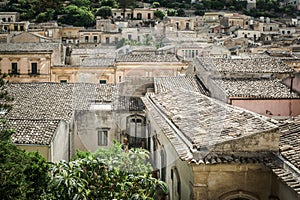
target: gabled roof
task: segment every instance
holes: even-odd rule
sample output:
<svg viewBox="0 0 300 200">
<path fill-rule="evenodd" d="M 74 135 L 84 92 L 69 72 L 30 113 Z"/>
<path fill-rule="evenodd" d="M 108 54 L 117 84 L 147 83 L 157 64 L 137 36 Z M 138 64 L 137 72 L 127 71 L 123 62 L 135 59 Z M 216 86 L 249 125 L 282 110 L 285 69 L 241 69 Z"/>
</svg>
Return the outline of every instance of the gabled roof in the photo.
<svg viewBox="0 0 300 200">
<path fill-rule="evenodd" d="M 116 61 L 119 62 L 179 62 L 179 59 L 174 55 L 176 54 L 158 54 L 155 52 L 142 52 L 138 53 L 136 52 L 132 53 L 133 52 L 126 54 L 117 56 L 117 57 Z"/>
<path fill-rule="evenodd" d="M 60 120 L 51 120 L 43 119 L 39 120 L 31 119 L 9 119 L 8 122 L 7 126 L 15 131 L 13 135 L 12 136 L 12 141 L 16 144 L 25 144 L 46 145 L 50 145 L 50 144 L 52 140 L 55 135 L 60 122 Z"/>
<path fill-rule="evenodd" d="M 283 84 L 282 84 L 280 80 L 276 79 L 214 79 L 215 85 L 216 85 L 222 89 L 228 97 L 251 98 L 274 98 L 278 99 L 283 98 L 300 98 L 300 95 L 294 92 L 291 92 L 289 88 Z"/>
<path fill-rule="evenodd" d="M 8 84 L 7 87 L 9 93 L 14 99 L 12 106 L 12 110 L 6 115 L 8 119 L 40 119 L 49 120 L 60 119 L 68 122 L 70 121 L 74 110 L 88 110 L 90 106 L 93 102 L 112 102 L 115 94 L 117 93 L 117 89 L 115 85 L 90 84 L 80 83 L 76 84 L 56 83 L 15 83 L 13 84 Z"/>
<path fill-rule="evenodd" d="M 230 72 L 253 73 L 286 73 L 293 72 L 293 70 L 287 65 L 280 60 L 281 59 L 271 57 L 267 58 L 246 58 L 236 59 L 218 58 L 200 57 L 195 58 L 197 59 L 195 64 L 199 64 L 203 66 L 206 71 Z"/>
<path fill-rule="evenodd" d="M 235 153 L 241 152 L 252 151 L 252 148 L 259 151 L 271 152 L 278 148 L 279 136 L 278 127 L 269 121 L 269 118 L 226 104 L 212 98 L 207 97 L 199 92 L 191 91 L 188 87 L 184 90 L 180 86 L 161 93 L 150 94 L 142 99 L 149 111 L 149 114 L 157 121 L 163 132 L 174 146 L 181 159 L 201 163 L 205 157 L 202 153 L 216 152 L 221 151 L 224 153 L 229 153 L 226 149 L 226 144 L 235 146 Z M 255 146 L 251 145 L 252 139 L 258 141 L 261 136 L 271 137 L 275 140 L 268 144 L 261 145 L 257 143 Z M 241 140 L 244 146 L 238 147 Z M 154 84 L 157 84 L 157 78 Z"/>
</svg>

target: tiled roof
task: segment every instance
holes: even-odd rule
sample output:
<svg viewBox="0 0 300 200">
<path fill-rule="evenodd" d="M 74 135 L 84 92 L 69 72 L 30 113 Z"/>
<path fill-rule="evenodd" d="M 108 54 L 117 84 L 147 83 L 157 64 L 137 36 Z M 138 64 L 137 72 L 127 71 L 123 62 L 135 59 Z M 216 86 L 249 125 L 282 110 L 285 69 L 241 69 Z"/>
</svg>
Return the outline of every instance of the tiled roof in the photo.
<svg viewBox="0 0 300 200">
<path fill-rule="evenodd" d="M 155 52 L 147 53 L 143 52 L 141 53 L 131 53 L 133 52 L 126 54 L 117 56 L 117 57 L 116 61 L 119 62 L 179 62 L 178 58 L 176 58 L 175 54 L 156 54 Z"/>
<path fill-rule="evenodd" d="M 116 91 L 116 85 L 87 84 L 74 84 L 52 83 L 17 83 L 7 85 L 9 92 L 14 98 L 13 107 L 11 111 L 7 114 L 7 118 L 16 119 L 43 119 L 47 120 L 56 119 L 62 119 L 66 121 L 70 120 L 74 110 L 87 110 L 92 102 L 111 102 Z"/>
<path fill-rule="evenodd" d="M 154 85 L 156 94 L 157 93 L 162 93 L 173 89 L 176 88 L 176 90 L 186 90 L 192 92 L 196 92 L 208 95 L 208 93 L 206 89 L 200 84 L 197 83 L 195 79 L 196 78 L 185 76 L 179 76 L 177 77 L 164 77 L 154 78 L 155 80 L 155 85 Z"/>
<path fill-rule="evenodd" d="M 294 92 L 291 93 L 289 88 L 280 82 L 280 80 L 276 79 L 214 79 L 215 85 L 221 88 L 225 93 L 228 97 L 239 97 L 266 98 L 300 98 L 300 95 Z"/>
<path fill-rule="evenodd" d="M 111 58 L 115 58 L 116 56 L 116 49 L 115 47 L 105 46 L 106 47 L 98 46 L 100 47 L 90 48 L 73 48 L 72 51 L 72 55 L 87 55 L 91 57 L 98 57 Z"/>
<path fill-rule="evenodd" d="M 1 43 L 0 53 L 1 52 L 20 52 L 37 51 L 52 51 L 56 49 L 57 49 L 60 44 L 58 43 L 25 43 L 27 44 L 21 43 Z"/>
<path fill-rule="evenodd" d="M 44 119 L 40 120 L 28 119 L 9 119 L 7 124 L 9 128 L 13 129 L 15 131 L 13 135 L 12 136 L 12 141 L 17 144 L 30 144 L 45 145 L 49 145 L 51 142 L 56 132 L 60 120 L 48 120 Z"/>
<path fill-rule="evenodd" d="M 198 62 L 204 67 L 206 71 L 232 72 L 253 73 L 283 73 L 292 72 L 293 70 L 287 65 L 283 63 L 280 59 L 271 57 L 269 58 L 257 58 L 235 59 L 215 58 L 201 57 L 197 57 Z"/>
<path fill-rule="evenodd" d="M 115 62 L 115 59 L 113 58 L 87 58 L 82 62 L 81 67 L 106 67 L 113 66 Z"/>
<path fill-rule="evenodd" d="M 258 134 L 264 132 L 273 131 L 277 131 L 277 126 L 270 122 L 269 119 L 251 112 L 229 105 L 208 97 L 199 93 L 187 90 L 177 90 L 177 88 L 173 88 L 172 90 L 162 93 L 154 94 L 142 98 L 150 114 L 157 122 L 160 126 L 163 132 L 171 141 L 181 159 L 192 161 L 198 163 L 202 162 L 204 157 L 199 156 L 200 149 L 210 148 L 215 145 Z"/>
<path fill-rule="evenodd" d="M 281 129 L 280 146 L 280 151 L 281 155 L 294 165 L 294 166 L 300 170 L 300 120 L 296 121 L 294 121 L 288 122 L 280 127 Z"/>
<path fill-rule="evenodd" d="M 123 111 L 143 111 L 145 108 L 145 106 L 140 97 L 121 96 L 120 96 L 118 96 L 117 99 L 118 100 L 114 102 L 114 110 Z"/>
</svg>

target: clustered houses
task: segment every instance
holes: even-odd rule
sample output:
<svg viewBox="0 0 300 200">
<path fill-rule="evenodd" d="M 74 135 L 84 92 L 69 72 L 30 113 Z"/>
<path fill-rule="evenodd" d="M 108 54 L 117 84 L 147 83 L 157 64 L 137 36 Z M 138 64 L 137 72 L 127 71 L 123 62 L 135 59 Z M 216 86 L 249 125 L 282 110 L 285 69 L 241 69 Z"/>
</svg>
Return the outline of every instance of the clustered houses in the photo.
<svg viewBox="0 0 300 200">
<path fill-rule="evenodd" d="M 130 10 L 113 9 L 113 17 L 109 19 L 96 18 L 96 28 L 87 30 L 83 27 L 59 26 L 54 22 L 37 24 L 18 21 L 18 13 L 0 13 L 0 73 L 6 73 L 10 82 L 7 86 L 8 91 L 14 98 L 12 111 L 5 114 L 9 120 L 8 126 L 17 130 L 12 139 L 19 147 L 31 151 L 39 151 L 48 161 L 69 160 L 77 149 L 93 151 L 111 146 L 114 140 L 122 141 L 127 139 L 130 147 L 140 147 L 148 149 L 151 153 L 151 162 L 155 169 L 153 175 L 167 182 L 169 189 L 169 199 L 207 199 L 231 200 L 236 199 L 257 200 L 300 199 L 299 117 L 300 113 L 299 42 L 299 24 L 297 19 L 274 21 L 268 18 L 255 19 L 235 13 L 207 12 L 202 16 L 174 17 L 166 16 L 162 21 L 157 21 L 154 16 L 155 9 L 145 8 Z M 255 5 L 255 0 L 248 0 L 249 9 Z"/>
</svg>

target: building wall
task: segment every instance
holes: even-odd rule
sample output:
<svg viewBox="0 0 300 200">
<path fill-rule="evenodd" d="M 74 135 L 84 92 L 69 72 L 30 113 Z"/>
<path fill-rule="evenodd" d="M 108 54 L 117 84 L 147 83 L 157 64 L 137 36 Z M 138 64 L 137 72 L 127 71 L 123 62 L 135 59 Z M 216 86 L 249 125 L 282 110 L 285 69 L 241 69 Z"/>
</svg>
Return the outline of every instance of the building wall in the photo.
<svg viewBox="0 0 300 200">
<path fill-rule="evenodd" d="M 230 104 L 255 112 L 259 114 L 265 115 L 268 116 L 295 116 L 300 115 L 300 99 L 248 99 L 230 99 Z M 272 113 L 272 115 L 268 115 L 269 111 Z"/>
<path fill-rule="evenodd" d="M 0 20 L 2 20 L 4 22 L 10 22 L 8 21 L 13 22 L 17 22 L 19 19 L 20 14 L 17 12 L 0 12 Z"/>
<path fill-rule="evenodd" d="M 279 197 L 277 198 L 281 200 L 287 199 L 291 200 L 295 200 L 299 199 L 299 195 L 297 195 L 295 191 L 294 191 L 284 183 L 278 179 L 278 175 L 277 177 L 274 173 L 272 176 L 271 183 L 272 181 L 271 188 L 272 196 Z"/>
<path fill-rule="evenodd" d="M 61 160 L 67 160 L 67 162 L 70 158 L 69 156 L 70 150 L 69 145 L 69 125 L 63 121 L 61 121 L 57 129 L 52 142 L 51 145 L 51 161 L 53 162 L 57 162 Z"/>
<path fill-rule="evenodd" d="M 100 83 L 100 80 L 105 80 L 107 84 L 112 84 L 116 83 L 115 78 L 115 69 L 112 67 L 82 67 L 74 66 L 62 67 L 56 66 L 58 67 L 52 67 L 51 70 L 51 82 L 56 82 L 67 81 L 67 83 L 79 83 L 83 82 L 94 83 Z"/>
<path fill-rule="evenodd" d="M 271 188 L 271 173 L 269 169 L 262 164 L 228 164 L 206 165 L 198 165 L 194 164 L 192 165 L 194 176 L 194 181 L 193 185 L 194 195 L 194 200 L 214 200 L 218 199 L 222 200 L 227 199 L 231 199 L 230 196 L 237 198 L 239 196 L 234 196 L 234 194 L 239 194 L 245 198 L 250 196 L 249 200 L 250 199 L 262 199 L 266 200 L 269 199 L 270 192 Z"/>
<path fill-rule="evenodd" d="M 115 111 L 111 110 L 111 104 L 107 104 L 104 109 L 97 109 L 86 111 L 80 111 L 76 112 L 76 123 L 78 128 L 77 130 L 77 134 L 75 134 L 75 149 L 86 150 L 93 152 L 100 148 L 108 148 L 112 146 L 114 140 L 121 142 L 128 132 L 128 125 L 127 121 L 128 117 L 136 114 L 140 116 L 144 116 L 143 112 L 123 111 Z M 108 136 L 107 143 L 103 146 L 99 140 L 99 131 L 103 130 L 107 130 Z M 142 131 L 146 130 L 143 127 L 141 130 Z M 141 135 L 141 133 L 137 133 L 137 135 Z"/>
<path fill-rule="evenodd" d="M 193 190 L 192 186 L 193 182 L 193 175 L 192 168 L 184 161 L 180 159 L 175 148 L 163 132 L 160 127 L 161 126 L 152 115 L 148 113 L 146 117 L 151 127 L 147 129 L 151 139 L 150 151 L 151 153 L 151 159 L 155 170 L 157 170 L 157 177 L 166 182 L 169 190 L 169 194 L 168 198 L 172 200 L 188 199 L 192 199 L 193 195 Z M 163 175 L 162 168 L 165 167 L 165 178 L 161 176 Z M 179 171 L 178 172 L 178 176 L 175 180 L 175 170 Z M 162 156 L 162 151 L 164 151 L 166 155 Z M 153 148 L 156 147 L 156 149 Z"/>
<path fill-rule="evenodd" d="M 38 53 L 16 54 L 3 54 L 1 55 L 0 64 L 0 68 L 2 73 L 5 73 L 10 74 L 12 71 L 12 63 L 17 63 L 18 70 L 18 74 L 16 75 L 10 75 L 9 80 L 12 82 L 49 82 L 50 80 L 50 73 L 51 57 L 51 53 L 40 53 L 36 52 Z M 35 75 L 31 75 L 32 71 L 31 66 L 32 63 L 37 63 L 37 67 L 38 73 Z"/>
<path fill-rule="evenodd" d="M 133 18 L 136 19 L 149 20 L 154 18 L 154 9 L 137 9 L 139 8 L 133 10 Z"/>
<path fill-rule="evenodd" d="M 184 73 L 186 68 L 187 68 L 187 64 L 185 63 L 175 62 L 177 63 L 169 62 L 165 63 L 161 62 L 157 62 L 157 63 L 153 62 L 149 63 L 133 63 L 135 62 L 129 63 L 125 63 L 119 62 L 115 64 L 117 68 L 116 77 L 122 76 L 120 77 L 133 77 L 131 76 L 140 77 L 164 77 L 177 76 Z"/>
<path fill-rule="evenodd" d="M 90 31 L 92 32 L 85 31 L 87 32 L 79 32 L 79 40 L 80 44 L 91 43 L 98 44 L 96 43 L 101 43 L 102 40 L 101 39 L 102 32 L 98 32 Z"/>
<path fill-rule="evenodd" d="M 83 150 L 87 150 L 93 152 L 100 148 L 107 148 L 113 145 L 113 140 L 116 139 L 117 125 L 114 121 L 115 118 L 113 112 L 110 110 L 104 111 L 106 110 L 95 110 L 93 111 L 84 111 L 76 112 L 76 120 L 78 131 L 76 135 L 75 144 L 75 149 Z M 107 145 L 103 146 L 98 143 L 99 139 L 98 136 L 98 132 L 102 129 L 107 129 L 108 133 L 108 140 Z"/>
<path fill-rule="evenodd" d="M 25 150 L 29 152 L 39 152 L 46 160 L 50 162 L 51 160 L 52 162 L 51 157 L 51 151 L 50 146 L 34 145 L 22 145 L 16 144 L 17 147 L 21 149 Z"/>
</svg>

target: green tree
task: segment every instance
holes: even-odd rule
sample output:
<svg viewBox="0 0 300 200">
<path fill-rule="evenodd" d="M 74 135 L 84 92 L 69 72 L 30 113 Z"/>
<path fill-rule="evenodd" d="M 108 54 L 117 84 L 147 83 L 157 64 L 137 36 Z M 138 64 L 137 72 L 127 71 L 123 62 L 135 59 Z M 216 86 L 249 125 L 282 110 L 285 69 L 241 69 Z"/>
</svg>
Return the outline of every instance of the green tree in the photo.
<svg viewBox="0 0 300 200">
<path fill-rule="evenodd" d="M 12 100 L 5 88 L 6 81 L 4 80 L 4 76 L 0 76 L 0 102 L 2 102 L 0 105 L 0 109 L 2 113 L 0 124 L 1 124 L 0 135 L 0 199 L 4 200 L 27 199 L 40 199 L 41 195 L 47 187 L 48 182 L 50 178 L 48 172 L 49 166 L 45 160 L 40 154 L 36 153 L 29 153 L 17 148 L 15 144 L 13 144 L 11 140 L 11 135 L 15 132 L 9 128 L 3 115 L 4 112 L 9 112 L 11 106 L 9 102 Z"/>
<path fill-rule="evenodd" d="M 181 8 L 177 10 L 177 16 L 184 17 L 185 17 L 185 13 L 184 9 Z"/>
<path fill-rule="evenodd" d="M 46 12 L 42 12 L 37 15 L 35 21 L 38 22 L 46 22 L 51 20 L 54 19 L 55 14 L 55 10 L 50 8 L 49 10 L 48 8 Z"/>
<path fill-rule="evenodd" d="M 100 7 L 104 6 L 108 6 L 112 8 L 116 8 L 117 6 L 117 2 L 114 0 L 102 0 L 100 5 L 102 6 Z"/>
<path fill-rule="evenodd" d="M 151 6 L 152 8 L 156 8 L 160 7 L 160 3 L 158 2 L 153 2 Z"/>
<path fill-rule="evenodd" d="M 77 26 L 83 26 L 88 27 L 93 26 L 95 22 L 94 15 L 94 14 L 85 7 L 79 7 L 74 5 L 70 5 L 66 7 L 64 11 L 64 15 L 57 21 L 63 24 L 67 24 Z"/>
<path fill-rule="evenodd" d="M 149 152 L 142 149 L 132 149 L 127 152 L 123 151 L 121 143 L 116 143 L 113 147 L 107 150 L 103 149 L 99 150 L 95 153 L 85 153 L 79 152 L 74 160 L 70 162 L 62 161 L 53 165 L 52 172 L 53 177 L 46 194 L 44 195 L 44 199 L 60 199 L 60 200 L 75 199 L 153 199 L 159 190 L 160 189 L 165 193 L 167 193 L 167 189 L 165 183 L 158 180 L 152 177 L 150 172 L 152 171 L 151 165 L 146 161 L 149 157 Z"/>
<path fill-rule="evenodd" d="M 100 16 L 105 19 L 107 19 L 107 18 L 112 16 L 112 11 L 111 7 L 107 6 L 103 6 L 97 10 L 95 14 L 95 16 Z"/>
<path fill-rule="evenodd" d="M 90 0 L 71 0 L 71 4 L 75 5 L 79 7 L 84 7 L 89 8 L 91 3 Z"/>
<path fill-rule="evenodd" d="M 154 16 L 159 19 L 162 20 L 164 18 L 165 14 L 162 10 L 155 10 L 154 12 Z"/>
<path fill-rule="evenodd" d="M 173 9 L 167 9 L 167 15 L 170 16 L 177 16 L 177 10 Z"/>
</svg>

